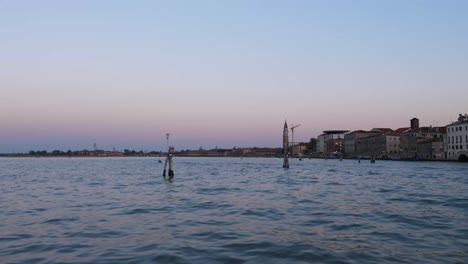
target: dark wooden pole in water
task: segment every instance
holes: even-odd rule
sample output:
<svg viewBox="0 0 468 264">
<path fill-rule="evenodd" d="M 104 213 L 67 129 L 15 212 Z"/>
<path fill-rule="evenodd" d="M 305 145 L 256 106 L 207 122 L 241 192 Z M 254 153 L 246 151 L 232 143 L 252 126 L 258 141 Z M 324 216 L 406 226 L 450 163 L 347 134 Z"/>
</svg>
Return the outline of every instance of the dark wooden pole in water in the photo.
<svg viewBox="0 0 468 264">
<path fill-rule="evenodd" d="M 165 178 L 166 174 L 166 170 L 169 178 L 174 176 L 173 163 L 173 157 L 172 153 L 174 152 L 174 147 L 169 147 L 165 162 L 164 166 L 163 175 Z M 168 166 L 168 171 L 167 169 Z"/>
<path fill-rule="evenodd" d="M 283 168 L 289 168 L 288 153 L 289 146 L 288 141 L 288 128 L 286 120 L 284 124 L 283 135 L 283 159 L 284 157 L 283 164 Z"/>
<path fill-rule="evenodd" d="M 166 157 L 164 165 L 163 176 L 164 178 L 166 175 L 166 171 L 168 160 L 167 155 Z"/>
</svg>

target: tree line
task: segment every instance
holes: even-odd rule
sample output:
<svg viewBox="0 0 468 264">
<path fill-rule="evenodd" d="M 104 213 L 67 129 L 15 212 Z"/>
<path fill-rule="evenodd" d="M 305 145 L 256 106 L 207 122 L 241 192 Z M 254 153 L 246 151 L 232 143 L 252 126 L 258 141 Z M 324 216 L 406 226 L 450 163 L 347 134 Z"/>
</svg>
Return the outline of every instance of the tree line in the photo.
<svg viewBox="0 0 468 264">
<path fill-rule="evenodd" d="M 54 150 L 50 152 L 46 150 L 31 150 L 27 153 L 25 153 L 26 155 L 37 156 L 78 156 L 89 155 L 89 153 L 94 152 L 86 149 L 85 150 L 79 151 L 75 151 L 69 150 L 65 151 L 59 150 Z M 123 153 L 121 152 L 124 156 L 132 156 L 153 155 L 157 155 L 161 153 L 156 151 L 144 152 L 143 150 L 137 151 L 133 150 L 125 149 Z M 102 152 L 104 151 L 100 151 L 98 152 Z M 115 151 L 118 152 L 120 151 Z"/>
</svg>

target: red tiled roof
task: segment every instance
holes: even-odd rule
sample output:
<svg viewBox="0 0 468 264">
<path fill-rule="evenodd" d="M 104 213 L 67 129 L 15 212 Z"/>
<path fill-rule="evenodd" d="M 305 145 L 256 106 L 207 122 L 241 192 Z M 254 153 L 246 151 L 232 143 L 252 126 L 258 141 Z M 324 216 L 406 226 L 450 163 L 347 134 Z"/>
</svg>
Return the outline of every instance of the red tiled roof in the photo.
<svg viewBox="0 0 468 264">
<path fill-rule="evenodd" d="M 379 133 L 376 131 L 371 131 L 359 130 L 355 130 L 353 131 L 348 133 L 347 135 L 353 134 L 356 133 L 365 133 L 363 134 L 370 133 Z"/>
<path fill-rule="evenodd" d="M 370 131 L 373 131 L 378 130 L 385 134 L 388 133 L 393 132 L 393 130 L 389 128 L 374 128 Z"/>
<path fill-rule="evenodd" d="M 410 127 L 401 127 L 403 128 L 399 128 L 388 134 L 390 136 L 400 136 L 401 134 L 402 133 L 410 129 Z"/>
<path fill-rule="evenodd" d="M 365 136 L 358 139 L 356 140 L 363 140 L 367 139 L 374 138 L 382 136 L 382 134 L 371 134 L 366 136 Z"/>
</svg>

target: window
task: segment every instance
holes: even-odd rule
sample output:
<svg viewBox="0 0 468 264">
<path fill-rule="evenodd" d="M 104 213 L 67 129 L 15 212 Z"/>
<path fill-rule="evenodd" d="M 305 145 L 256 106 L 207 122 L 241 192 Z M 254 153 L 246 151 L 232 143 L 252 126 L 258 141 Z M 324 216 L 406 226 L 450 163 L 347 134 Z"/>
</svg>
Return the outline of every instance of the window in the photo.
<svg viewBox="0 0 468 264">
<path fill-rule="evenodd" d="M 448 137 L 448 142 L 450 145 L 450 137 Z"/>
</svg>

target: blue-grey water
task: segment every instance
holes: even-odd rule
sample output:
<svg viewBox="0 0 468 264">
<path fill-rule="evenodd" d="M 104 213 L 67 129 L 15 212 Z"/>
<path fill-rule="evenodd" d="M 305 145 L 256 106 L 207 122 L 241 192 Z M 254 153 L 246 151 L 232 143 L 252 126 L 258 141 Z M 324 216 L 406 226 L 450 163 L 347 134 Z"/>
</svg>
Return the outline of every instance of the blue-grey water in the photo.
<svg viewBox="0 0 468 264">
<path fill-rule="evenodd" d="M 367 161 L 344 160 L 292 160 L 290 170 L 282 169 L 282 159 L 228 158 L 175 158 L 175 178 L 171 181 L 164 180 L 161 175 L 163 165 L 155 158 L 1 158 L 0 163 L 0 263 L 468 263 L 468 163 L 377 161 L 374 165 Z"/>
</svg>

